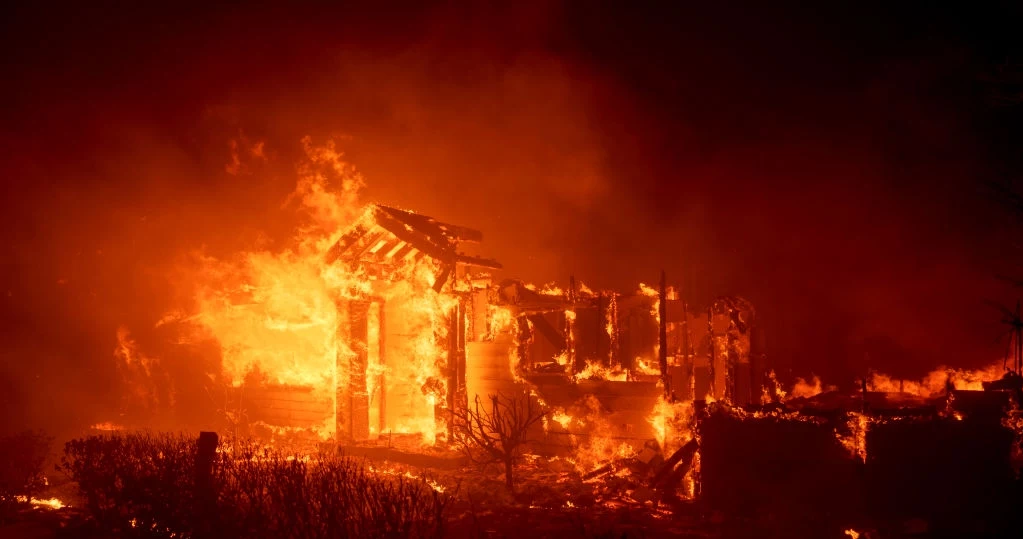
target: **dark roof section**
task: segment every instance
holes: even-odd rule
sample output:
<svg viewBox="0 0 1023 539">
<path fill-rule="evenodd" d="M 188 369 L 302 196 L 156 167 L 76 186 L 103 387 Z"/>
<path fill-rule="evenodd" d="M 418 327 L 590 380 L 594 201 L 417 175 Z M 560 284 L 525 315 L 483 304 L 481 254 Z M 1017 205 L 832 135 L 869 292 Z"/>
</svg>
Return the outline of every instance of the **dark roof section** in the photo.
<svg viewBox="0 0 1023 539">
<path fill-rule="evenodd" d="M 467 255 L 456 251 L 460 242 L 482 242 L 482 233 L 477 230 L 441 222 L 430 217 L 403 210 L 380 205 L 370 205 L 357 222 L 352 225 L 328 251 L 324 262 L 331 264 L 339 260 L 354 261 L 359 260 L 380 263 L 393 263 L 401 259 L 428 256 L 447 265 L 461 264 L 500 270 L 501 264 L 495 260 Z"/>
</svg>

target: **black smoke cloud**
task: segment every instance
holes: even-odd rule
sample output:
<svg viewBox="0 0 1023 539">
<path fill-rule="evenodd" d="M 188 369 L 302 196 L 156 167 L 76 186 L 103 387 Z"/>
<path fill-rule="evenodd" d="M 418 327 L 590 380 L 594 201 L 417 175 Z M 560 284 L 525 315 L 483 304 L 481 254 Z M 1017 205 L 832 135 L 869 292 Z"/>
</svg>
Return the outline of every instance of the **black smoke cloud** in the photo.
<svg viewBox="0 0 1023 539">
<path fill-rule="evenodd" d="M 283 202 L 293 187 L 301 137 L 334 138 L 367 179 L 364 199 L 401 206 L 485 231 L 484 251 L 505 263 L 505 274 L 538 283 L 575 277 L 593 286 L 629 289 L 665 270 L 695 304 L 722 294 L 744 295 L 758 307 L 770 360 L 780 370 L 846 384 L 870 367 L 913 378 L 941 364 L 975 368 L 999 358 L 997 313 L 982 300 L 1010 301 L 1012 292 L 993 277 L 1014 261 L 1005 219 L 984 188 L 987 181 L 1019 170 L 1011 155 L 1014 114 L 989 108 L 975 74 L 1016 47 L 1002 12 L 948 13 L 912 6 L 886 11 L 863 6 L 826 11 L 740 9 L 664 11 L 567 3 L 496 9 L 449 4 L 441 8 L 253 8 L 240 11 L 136 8 L 109 13 L 87 8 L 57 14 L 22 8 L 7 19 L 4 149 L 3 359 L 0 380 L 11 423 L 64 427 L 105 419 L 117 409 L 119 381 L 112 361 L 117 327 L 129 326 L 143 348 L 180 373 L 183 402 L 204 403 L 202 373 L 211 351 L 181 351 L 155 322 L 189 300 L 170 270 L 194 248 L 222 256 L 255 246 L 282 248 L 298 219 Z M 246 152 L 261 141 L 265 160 Z M 244 167 L 233 166 L 231 142 Z"/>
</svg>

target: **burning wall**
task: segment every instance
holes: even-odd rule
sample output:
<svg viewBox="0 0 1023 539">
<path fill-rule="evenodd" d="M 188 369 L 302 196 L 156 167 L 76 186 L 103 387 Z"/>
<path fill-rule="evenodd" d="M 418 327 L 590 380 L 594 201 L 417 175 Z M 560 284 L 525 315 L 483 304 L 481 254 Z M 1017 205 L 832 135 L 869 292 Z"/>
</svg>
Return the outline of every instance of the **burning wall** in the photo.
<svg viewBox="0 0 1023 539">
<path fill-rule="evenodd" d="M 480 240 L 481 233 L 394 208 L 372 205 L 331 245 L 322 261 L 332 279 L 331 297 L 334 316 L 333 361 L 324 368 L 333 405 L 333 430 L 340 439 L 361 441 L 384 432 L 420 434 L 430 444 L 443 429 L 444 409 L 450 409 L 455 391 L 464 388 L 465 313 L 473 304 L 473 296 L 487 281 L 479 268 L 494 269 L 501 267 L 495 261 L 467 255 L 456 250 L 459 243 Z M 474 283 L 474 271 L 484 279 Z"/>
</svg>

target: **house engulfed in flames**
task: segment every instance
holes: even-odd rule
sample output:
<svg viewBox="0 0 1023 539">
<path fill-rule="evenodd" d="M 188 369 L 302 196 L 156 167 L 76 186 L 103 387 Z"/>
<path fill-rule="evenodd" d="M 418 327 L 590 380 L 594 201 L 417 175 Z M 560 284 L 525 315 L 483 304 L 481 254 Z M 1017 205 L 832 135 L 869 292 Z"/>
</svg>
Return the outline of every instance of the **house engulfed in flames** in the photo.
<svg viewBox="0 0 1023 539">
<path fill-rule="evenodd" d="M 752 385 L 757 378 L 751 345 L 754 311 L 746 300 L 720 297 L 709 309 L 691 313 L 676 291 L 662 282 L 659 290 L 641 284 L 633 294 L 591 290 L 573 278 L 565 290 L 551 285 L 539 289 L 513 280 L 494 283 L 490 271 L 502 268 L 497 261 L 463 251 L 482 240 L 480 231 L 441 222 L 412 212 L 374 204 L 329 249 L 323 262 L 332 270 L 349 276 L 335 295 L 337 314 L 335 394 L 327 396 L 313 388 L 256 383 L 244 387 L 248 420 L 275 429 L 316 429 L 332 422 L 337 439 L 356 443 L 404 435 L 428 445 L 446 436 L 452 413 L 463 403 L 492 394 L 540 399 L 557 412 L 543 439 L 553 447 L 569 448 L 595 436 L 635 450 L 652 438 L 664 443 L 663 419 L 653 418 L 661 403 L 708 398 L 746 404 L 759 397 Z"/>
</svg>

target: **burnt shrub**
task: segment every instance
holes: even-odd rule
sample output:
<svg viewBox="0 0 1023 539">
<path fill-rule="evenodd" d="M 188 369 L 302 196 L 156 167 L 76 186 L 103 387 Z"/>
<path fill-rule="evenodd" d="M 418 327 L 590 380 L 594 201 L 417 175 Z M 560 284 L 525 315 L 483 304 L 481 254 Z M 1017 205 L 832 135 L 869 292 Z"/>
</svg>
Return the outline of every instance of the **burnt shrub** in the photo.
<svg viewBox="0 0 1023 539">
<path fill-rule="evenodd" d="M 129 536 L 147 537 L 190 536 L 201 530 L 208 536 L 260 538 L 379 537 L 440 537 L 447 499 L 423 480 L 399 475 L 380 475 L 368 469 L 364 462 L 329 451 L 310 456 L 289 455 L 252 443 L 226 443 L 216 455 L 207 491 L 196 490 L 196 458 L 199 450 L 195 440 L 178 436 L 132 434 L 88 438 L 67 444 L 62 467 L 80 486 L 89 510 L 103 530 Z"/>
<path fill-rule="evenodd" d="M 47 457 L 53 439 L 41 432 L 27 431 L 15 435 L 0 437 L 0 521 L 6 520 L 19 505 L 27 503 L 28 498 L 44 487 L 46 481 L 43 472 L 43 464 Z"/>
<path fill-rule="evenodd" d="M 193 479 L 197 446 L 195 440 L 182 436 L 163 434 L 136 433 L 127 435 L 94 436 L 66 442 L 60 468 L 77 483 L 85 499 L 86 507 L 102 530 L 133 536 L 158 536 L 192 528 L 192 501 L 194 497 Z"/>
</svg>

